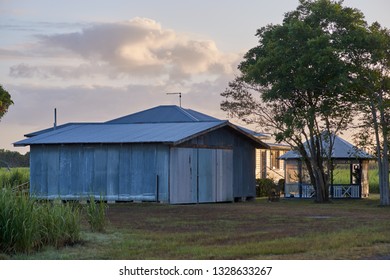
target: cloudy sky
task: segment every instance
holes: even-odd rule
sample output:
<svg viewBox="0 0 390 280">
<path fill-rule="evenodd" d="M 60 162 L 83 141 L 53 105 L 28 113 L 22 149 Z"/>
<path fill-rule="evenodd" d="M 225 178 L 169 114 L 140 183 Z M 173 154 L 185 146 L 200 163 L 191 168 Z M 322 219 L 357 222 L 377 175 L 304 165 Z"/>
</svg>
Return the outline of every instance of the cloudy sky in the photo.
<svg viewBox="0 0 390 280">
<path fill-rule="evenodd" d="M 237 73 L 235 68 L 245 52 L 256 45 L 257 39 L 254 35 L 257 29 L 271 23 L 276 24 L 281 23 L 284 13 L 296 9 L 299 0 L 198 0 L 194 1 L 166 0 L 107 0 L 0 0 L 0 84 L 10 92 L 14 103 L 0 123 L 0 149 L 18 150 L 23 153 L 29 149 L 13 148 L 12 143 L 22 139 L 24 134 L 51 126 L 53 122 L 53 109 L 58 108 L 58 124 L 70 122 L 95 122 L 104 121 L 163 104 L 178 104 L 178 98 L 165 92 L 183 92 L 182 105 L 223 119 L 227 116 L 218 108 L 221 101 L 220 94 Z M 365 14 L 367 22 L 377 21 L 390 29 L 390 0 L 345 0 L 344 5 L 360 9 Z"/>
</svg>

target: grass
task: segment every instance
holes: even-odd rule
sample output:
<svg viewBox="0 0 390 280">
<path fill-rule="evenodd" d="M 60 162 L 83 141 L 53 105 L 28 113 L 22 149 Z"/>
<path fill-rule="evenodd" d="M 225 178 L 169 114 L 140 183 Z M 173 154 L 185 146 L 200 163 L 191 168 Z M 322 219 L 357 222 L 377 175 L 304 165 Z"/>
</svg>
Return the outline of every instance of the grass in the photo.
<svg viewBox="0 0 390 280">
<path fill-rule="evenodd" d="M 31 253 L 47 245 L 58 247 L 68 244 L 73 244 L 79 240 L 80 232 L 80 218 L 78 209 L 69 204 L 41 202 L 31 198 L 22 192 L 13 190 L 11 187 L 0 188 L 0 252 L 9 254 L 26 253 Z"/>
<path fill-rule="evenodd" d="M 8 169 L 4 168 L 0 168 L 0 188 L 5 188 L 3 187 L 10 186 L 15 187 L 20 186 L 24 184 L 29 183 L 29 177 L 30 175 L 29 168 L 13 168 L 9 171 Z"/>
<path fill-rule="evenodd" d="M 23 254 L 13 255 L 12 259 L 164 259 L 370 259 L 390 258 L 390 208 L 379 207 L 379 196 L 374 196 L 369 199 L 353 200 L 336 200 L 328 204 L 316 204 L 309 200 L 283 199 L 279 202 L 269 203 L 263 198 L 254 202 L 190 205 L 164 205 L 152 203 L 120 203 L 112 205 L 106 211 L 110 222 L 107 226 L 105 233 L 93 232 L 85 226 L 81 233 L 82 242 L 73 246 L 59 248 L 49 247 L 34 254 Z"/>
<path fill-rule="evenodd" d="M 113 204 L 108 208 L 102 203 L 76 204 L 46 203 L 33 200 L 22 200 L 27 196 L 19 195 L 10 197 L 11 191 L 9 187 L 0 191 L 0 230 L 1 236 L 0 249 L 0 259 L 159 259 L 390 259 L 390 208 L 379 206 L 379 195 L 371 195 L 369 199 L 346 200 L 336 200 L 328 204 L 315 204 L 312 200 L 282 199 L 278 202 L 269 203 L 266 199 L 259 199 L 253 202 L 188 205 L 170 205 L 151 203 L 121 203 Z M 97 225 L 101 222 L 104 226 L 104 232 L 92 228 L 90 217 L 94 212 Z M 0 170 L 0 184 L 6 179 L 10 185 L 11 173 Z M 24 171 L 20 169 L 14 177 L 23 181 Z M 19 243 L 12 241 L 15 235 L 23 237 Z M 5 249 L 4 245 L 7 238 L 12 245 Z M 75 215 L 68 209 L 77 209 Z M 32 223 L 40 219 L 42 223 Z"/>
<path fill-rule="evenodd" d="M 106 213 L 107 205 L 108 204 L 104 203 L 102 196 L 99 201 L 95 201 L 95 200 L 94 196 L 90 196 L 88 203 L 86 207 L 86 212 L 87 220 L 89 224 L 92 231 L 102 232 L 105 230 L 106 222 Z"/>
</svg>

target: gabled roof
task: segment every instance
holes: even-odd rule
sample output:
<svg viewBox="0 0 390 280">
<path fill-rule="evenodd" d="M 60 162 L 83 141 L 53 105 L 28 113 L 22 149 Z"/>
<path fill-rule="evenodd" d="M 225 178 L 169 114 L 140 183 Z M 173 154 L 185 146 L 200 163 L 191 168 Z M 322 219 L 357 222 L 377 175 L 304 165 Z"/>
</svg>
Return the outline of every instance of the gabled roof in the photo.
<svg viewBox="0 0 390 280">
<path fill-rule="evenodd" d="M 227 127 L 247 139 L 260 148 L 269 148 L 269 146 L 254 136 L 247 130 L 240 127 L 236 126 L 225 120 L 220 120 L 193 110 L 183 108 L 176 106 L 159 106 L 147 110 L 102 123 L 69 123 L 52 128 L 50 128 L 35 132 L 25 135 L 30 138 L 15 142 L 13 146 L 22 146 L 42 144 L 73 144 L 120 143 L 163 143 L 175 145 L 179 144 L 203 134 L 223 127 Z"/>
<path fill-rule="evenodd" d="M 153 123 L 184 122 L 210 122 L 221 121 L 221 120 L 199 112 L 189 109 L 184 109 L 184 108 L 172 105 L 167 106 L 160 106 L 156 107 L 132 114 L 108 121 L 106 123 L 116 124 L 143 123 Z"/>
<path fill-rule="evenodd" d="M 145 110 L 118 118 L 106 122 L 104 123 L 111 124 L 120 124 L 153 123 L 186 122 L 217 122 L 221 120 L 199 112 L 190 109 L 186 109 L 173 105 L 162 105 Z M 54 127 L 50 127 L 45 129 L 29 133 L 24 135 L 26 137 L 31 137 L 36 136 L 43 133 L 49 132 L 54 130 Z M 67 126 L 71 125 L 88 124 L 98 124 L 96 123 L 68 123 L 57 126 L 56 129 L 60 129 Z"/>
<path fill-rule="evenodd" d="M 340 137 L 336 135 L 332 135 L 334 138 L 334 143 L 331 158 L 334 159 L 373 159 L 374 157 L 353 145 Z M 283 160 L 292 159 L 297 159 L 301 158 L 299 151 L 291 150 L 278 158 Z M 328 141 L 323 141 L 323 145 L 325 148 L 330 146 Z M 307 142 L 303 143 L 306 147 L 308 146 Z M 309 155 L 310 153 L 307 147 L 306 149 Z"/>
</svg>

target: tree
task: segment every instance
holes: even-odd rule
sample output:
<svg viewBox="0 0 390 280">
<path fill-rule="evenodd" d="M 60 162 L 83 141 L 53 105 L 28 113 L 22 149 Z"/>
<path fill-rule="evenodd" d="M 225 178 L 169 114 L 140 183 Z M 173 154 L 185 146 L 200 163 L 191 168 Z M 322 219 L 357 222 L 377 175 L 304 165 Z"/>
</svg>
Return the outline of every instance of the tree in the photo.
<svg viewBox="0 0 390 280">
<path fill-rule="evenodd" d="M 0 119 L 5 115 L 8 110 L 9 106 L 13 104 L 13 102 L 9 93 L 0 85 Z"/>
<path fill-rule="evenodd" d="M 9 168 L 16 167 L 29 167 L 29 152 L 28 152 L 24 155 L 23 155 L 18 152 L 1 149 L 0 150 L 0 168 L 3 167 Z"/>
<path fill-rule="evenodd" d="M 358 93 L 355 84 L 357 77 L 354 66 L 345 58 L 353 55 L 355 48 L 354 44 L 365 31 L 367 27 L 363 14 L 358 10 L 342 6 L 342 1 L 320 0 L 316 1 L 300 0 L 300 4 L 296 10 L 286 14 L 281 25 L 269 25 L 258 30 L 259 45 L 248 51 L 238 68 L 241 73 L 221 95 L 226 98 L 221 104 L 221 108 L 231 115 L 242 119 L 248 123 L 256 123 L 271 130 L 278 141 L 285 141 L 300 153 L 309 173 L 311 182 L 315 189 L 317 202 L 325 202 L 329 200 L 330 173 L 332 168 L 331 157 L 335 135 L 346 129 L 351 122 L 354 107 Z"/>
<path fill-rule="evenodd" d="M 357 70 L 355 71 L 360 81 L 356 86 L 360 88 L 360 93 L 358 101 L 359 109 L 362 114 L 361 121 L 361 130 L 358 137 L 363 145 L 367 145 L 368 141 L 373 139 L 373 144 L 376 154 L 378 163 L 379 175 L 380 205 L 390 205 L 389 168 L 390 106 L 390 30 L 383 28 L 378 23 L 374 23 L 368 29 L 367 35 L 360 40 L 360 47 L 349 60 L 354 64 Z"/>
</svg>

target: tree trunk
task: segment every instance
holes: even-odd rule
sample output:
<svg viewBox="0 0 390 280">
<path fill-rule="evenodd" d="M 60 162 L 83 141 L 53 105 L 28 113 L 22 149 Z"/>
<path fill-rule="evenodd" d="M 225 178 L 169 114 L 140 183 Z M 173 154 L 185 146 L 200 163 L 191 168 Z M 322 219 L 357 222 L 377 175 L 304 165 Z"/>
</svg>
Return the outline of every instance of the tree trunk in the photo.
<svg viewBox="0 0 390 280">
<path fill-rule="evenodd" d="M 385 206 L 390 205 L 390 200 L 389 177 L 389 172 L 388 139 L 388 129 L 384 111 L 383 102 L 383 97 L 382 93 L 379 94 L 380 104 L 380 126 L 383 138 L 382 159 L 381 163 L 382 167 L 382 171 L 380 183 L 381 194 L 380 197 L 380 205 Z"/>
<path fill-rule="evenodd" d="M 388 146 L 388 142 L 387 138 L 388 136 L 387 129 L 381 123 L 381 128 L 378 119 L 376 106 L 371 102 L 371 111 L 373 119 L 373 123 L 375 134 L 376 142 L 376 146 L 378 166 L 379 185 L 380 197 L 380 205 L 385 206 L 390 205 L 389 178 L 389 167 Z M 382 106 L 383 101 L 379 95 L 378 99 L 379 103 L 379 107 L 381 118 L 381 120 L 384 119 L 384 114 Z M 383 137 L 383 142 L 381 145 L 380 133 L 380 129 Z"/>
<path fill-rule="evenodd" d="M 315 202 L 322 203 L 327 202 L 329 201 L 329 197 L 328 182 L 327 177 L 323 169 L 323 163 L 321 158 L 316 159 L 313 159 L 312 165 L 313 167 L 313 172 L 314 180 L 313 184 L 316 191 L 316 197 Z"/>
</svg>

